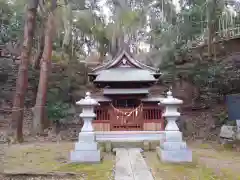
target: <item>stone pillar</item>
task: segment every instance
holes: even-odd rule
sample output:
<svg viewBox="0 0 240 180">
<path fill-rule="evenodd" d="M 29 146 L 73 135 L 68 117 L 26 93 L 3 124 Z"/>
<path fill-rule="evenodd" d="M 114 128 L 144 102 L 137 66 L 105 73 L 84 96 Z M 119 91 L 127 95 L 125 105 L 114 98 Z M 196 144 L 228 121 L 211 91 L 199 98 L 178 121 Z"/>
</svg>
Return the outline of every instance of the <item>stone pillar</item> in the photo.
<svg viewBox="0 0 240 180">
<path fill-rule="evenodd" d="M 176 120 L 180 117 L 180 113 L 178 111 L 178 107 L 184 102 L 181 100 L 177 99 L 172 96 L 172 92 L 168 90 L 167 94 L 167 98 L 162 99 L 159 104 L 161 104 L 165 106 L 165 110 L 163 114 L 163 117 L 165 117 L 167 121 L 167 124 L 165 128 L 165 136 L 163 142 L 161 142 L 160 147 L 157 148 L 157 152 L 163 162 L 173 162 L 171 163 L 178 162 L 192 162 L 192 151 L 187 148 L 187 146 L 186 142 L 183 142 L 182 138 L 182 134 L 179 130 L 178 125 L 177 127 Z"/>
<path fill-rule="evenodd" d="M 100 154 L 100 150 L 98 149 L 98 145 L 95 139 L 95 134 L 93 130 L 92 122 L 96 115 L 94 112 L 94 107 L 98 105 L 99 105 L 97 101 L 91 98 L 89 92 L 87 92 L 85 98 L 80 100 L 76 104 L 82 107 L 82 112 L 80 115 L 84 122 L 84 124 L 80 133 L 79 132 L 78 142 L 75 143 L 75 147 L 74 151 L 71 152 L 70 156 L 70 160 L 71 162 L 84 163 L 93 163 L 100 162 L 100 158 L 101 158 Z"/>
</svg>

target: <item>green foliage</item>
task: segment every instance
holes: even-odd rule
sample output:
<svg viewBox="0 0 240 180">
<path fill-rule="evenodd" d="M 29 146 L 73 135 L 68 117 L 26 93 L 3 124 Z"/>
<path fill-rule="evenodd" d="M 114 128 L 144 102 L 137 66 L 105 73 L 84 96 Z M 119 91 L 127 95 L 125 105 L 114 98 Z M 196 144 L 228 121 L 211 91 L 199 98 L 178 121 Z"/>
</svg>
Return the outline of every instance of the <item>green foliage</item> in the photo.
<svg viewBox="0 0 240 180">
<path fill-rule="evenodd" d="M 0 43 L 6 43 L 10 41 L 10 40 L 15 41 L 19 40 L 22 36 L 24 20 L 24 3 L 26 2 L 20 2 L 22 3 L 17 2 L 12 4 L 10 4 L 6 1 L 0 1 Z"/>
<path fill-rule="evenodd" d="M 52 55 L 52 62 L 57 63 L 61 62 L 62 61 L 62 57 L 61 54 L 58 54 L 53 52 Z"/>
<path fill-rule="evenodd" d="M 226 12 L 226 4 L 222 3 L 223 1 L 217 1 L 217 4 L 212 1 L 199 0 L 197 1 L 184 1 L 182 5 L 182 9 L 179 13 L 175 24 L 167 22 L 167 23 L 156 26 L 151 33 L 153 40 L 151 41 L 159 51 L 156 61 L 160 61 L 160 69 L 163 74 L 162 78 L 164 82 L 168 82 L 172 83 L 179 78 L 181 78 L 191 83 L 200 90 L 200 96 L 209 100 L 222 100 L 226 94 L 235 93 L 240 91 L 240 84 L 238 80 L 240 76 L 239 71 L 235 68 L 233 62 L 225 62 L 221 60 L 208 61 L 207 59 L 196 52 L 190 52 L 191 44 L 196 43 L 200 40 L 202 43 L 205 35 L 205 28 L 208 28 L 207 21 L 212 21 L 215 27 L 213 28 L 220 28 L 219 20 L 229 18 L 229 12 Z M 225 22 L 226 23 L 230 23 L 229 19 Z M 214 29 L 214 34 L 217 29 Z"/>
<path fill-rule="evenodd" d="M 54 122 L 60 122 L 60 121 L 68 116 L 68 111 L 70 107 L 71 106 L 67 103 L 62 100 L 64 100 L 63 95 L 61 91 L 61 89 L 57 88 L 52 88 L 48 91 L 47 100 L 47 112 L 48 118 Z"/>
<path fill-rule="evenodd" d="M 228 117 L 228 113 L 225 111 L 223 111 L 215 115 L 216 120 L 215 124 L 220 125 L 220 126 L 224 124 L 231 126 L 236 126 L 236 121 L 234 120 L 229 119 Z"/>
<path fill-rule="evenodd" d="M 228 116 L 227 112 L 223 111 L 221 112 L 220 113 L 215 115 L 215 117 L 217 120 L 217 122 L 216 123 L 220 125 L 221 125 L 225 124 L 228 120 Z"/>
<path fill-rule="evenodd" d="M 62 119 L 67 117 L 68 115 L 69 104 L 65 103 L 61 101 L 57 101 L 59 102 L 51 102 L 47 103 L 47 112 L 48 118 L 54 122 L 59 121 L 63 120 Z"/>
<path fill-rule="evenodd" d="M 172 83 L 179 78 L 181 78 L 189 82 L 199 89 L 200 97 L 204 100 L 215 102 L 221 102 L 224 96 L 228 94 L 237 93 L 240 91 L 240 82 L 239 84 L 240 71 L 235 68 L 232 62 L 228 62 L 220 60 L 221 61 L 206 61 L 206 59 L 200 59 L 200 57 L 196 57 L 192 58 L 189 62 L 178 65 L 176 56 L 179 56 L 179 54 L 174 54 L 174 51 L 169 51 L 169 55 L 166 61 L 163 61 L 160 67 L 163 73 L 164 73 L 162 77 L 163 81 Z M 180 59 L 184 58 L 188 58 L 191 52 L 186 57 L 182 57 L 180 52 Z"/>
</svg>

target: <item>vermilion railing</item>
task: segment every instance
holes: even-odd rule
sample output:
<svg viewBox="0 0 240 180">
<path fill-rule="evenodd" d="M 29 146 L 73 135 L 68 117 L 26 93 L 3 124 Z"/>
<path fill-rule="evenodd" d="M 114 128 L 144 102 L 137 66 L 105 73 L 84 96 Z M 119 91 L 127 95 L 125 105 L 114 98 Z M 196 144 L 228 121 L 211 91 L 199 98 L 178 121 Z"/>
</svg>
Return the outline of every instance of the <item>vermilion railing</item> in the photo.
<svg viewBox="0 0 240 180">
<path fill-rule="evenodd" d="M 143 110 L 143 117 L 144 121 L 154 121 L 162 119 L 162 109 L 157 107 L 144 107 Z"/>
<path fill-rule="evenodd" d="M 95 112 L 96 114 L 96 120 L 99 121 L 109 121 L 110 119 L 110 114 L 108 110 L 109 109 L 103 108 L 96 108 Z"/>
<path fill-rule="evenodd" d="M 131 121 L 133 122 L 141 120 L 148 121 L 149 119 L 149 121 L 153 120 L 154 121 L 162 119 L 162 109 L 157 107 L 143 107 L 142 112 L 136 113 L 135 112 L 133 113 L 128 117 L 122 117 L 124 116 L 123 114 L 119 112 L 120 113 L 113 112 L 113 110 L 109 107 L 104 107 L 102 108 L 96 108 L 95 112 L 96 114 L 96 120 L 99 121 L 110 121 L 110 120 L 114 121 L 118 121 L 118 123 L 122 124 L 127 123 L 124 121 Z M 128 112 L 129 110 L 129 112 L 133 109 L 127 108 L 121 108 L 121 110 Z M 120 121 L 123 120 L 123 122 Z"/>
</svg>

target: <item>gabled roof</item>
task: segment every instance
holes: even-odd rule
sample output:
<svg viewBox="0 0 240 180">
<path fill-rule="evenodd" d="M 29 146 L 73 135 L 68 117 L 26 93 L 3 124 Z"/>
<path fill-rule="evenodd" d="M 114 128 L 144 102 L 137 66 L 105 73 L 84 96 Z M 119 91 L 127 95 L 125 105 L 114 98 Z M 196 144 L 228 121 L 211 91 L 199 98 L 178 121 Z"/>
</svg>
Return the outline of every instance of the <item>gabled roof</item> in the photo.
<svg viewBox="0 0 240 180">
<path fill-rule="evenodd" d="M 133 55 L 130 53 L 126 47 L 123 47 L 117 54 L 113 60 L 112 60 L 107 63 L 103 65 L 99 66 L 92 70 L 93 73 L 97 73 L 96 72 L 104 69 L 108 69 L 113 68 L 118 64 L 125 59 L 136 68 L 148 70 L 152 72 L 152 73 L 156 73 L 158 70 L 158 69 L 148 66 L 133 58 Z"/>
</svg>

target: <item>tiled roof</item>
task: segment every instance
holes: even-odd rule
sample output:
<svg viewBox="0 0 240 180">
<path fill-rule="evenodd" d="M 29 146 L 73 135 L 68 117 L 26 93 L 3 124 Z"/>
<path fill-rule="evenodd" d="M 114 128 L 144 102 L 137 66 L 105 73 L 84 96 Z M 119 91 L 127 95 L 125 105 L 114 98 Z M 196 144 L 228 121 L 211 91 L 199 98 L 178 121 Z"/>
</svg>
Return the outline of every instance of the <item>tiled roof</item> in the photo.
<svg viewBox="0 0 240 180">
<path fill-rule="evenodd" d="M 107 102 L 111 101 L 111 99 L 107 97 L 99 95 L 93 95 L 92 98 L 99 102 Z"/>
<path fill-rule="evenodd" d="M 149 96 L 151 97 L 146 97 L 141 99 L 141 101 L 146 102 L 159 102 L 165 97 L 161 96 Z"/>
<path fill-rule="evenodd" d="M 148 94 L 149 92 L 149 90 L 145 88 L 140 88 L 136 89 L 103 89 L 103 94 L 106 95 L 110 95 L 125 94 Z"/>
<path fill-rule="evenodd" d="M 156 81 L 152 73 L 147 70 L 140 69 L 134 68 L 122 67 L 120 68 L 116 68 L 105 70 L 100 71 L 94 82 L 130 82 L 149 81 L 151 82 Z"/>
</svg>

